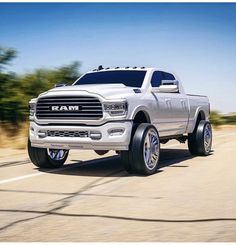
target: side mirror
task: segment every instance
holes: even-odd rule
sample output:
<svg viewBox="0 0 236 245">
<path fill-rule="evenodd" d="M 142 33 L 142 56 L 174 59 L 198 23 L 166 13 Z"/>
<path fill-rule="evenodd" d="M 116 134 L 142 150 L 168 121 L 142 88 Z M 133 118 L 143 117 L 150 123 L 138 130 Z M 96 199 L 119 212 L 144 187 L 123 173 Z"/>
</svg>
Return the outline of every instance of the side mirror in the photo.
<svg viewBox="0 0 236 245">
<path fill-rule="evenodd" d="M 66 86 L 66 83 L 58 83 L 54 85 L 55 89 L 57 87 L 61 87 Z"/>
<path fill-rule="evenodd" d="M 179 91 L 178 86 L 176 85 L 161 85 L 159 88 L 159 92 L 166 93 L 175 93 Z"/>
<path fill-rule="evenodd" d="M 161 83 L 162 84 L 158 87 L 152 88 L 152 92 L 167 93 L 174 93 L 179 92 L 178 83 L 178 81 L 176 80 L 162 80 Z"/>
</svg>

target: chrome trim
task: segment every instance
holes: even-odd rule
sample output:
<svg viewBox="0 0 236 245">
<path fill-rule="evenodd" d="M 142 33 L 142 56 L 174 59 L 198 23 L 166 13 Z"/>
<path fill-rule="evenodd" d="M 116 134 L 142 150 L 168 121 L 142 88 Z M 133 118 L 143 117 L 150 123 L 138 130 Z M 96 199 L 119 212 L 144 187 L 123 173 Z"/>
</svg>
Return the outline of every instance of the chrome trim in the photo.
<svg viewBox="0 0 236 245">
<path fill-rule="evenodd" d="M 36 119 L 43 120 L 47 119 L 48 120 L 54 119 L 58 120 L 62 119 L 69 120 L 98 120 L 103 118 L 103 109 L 101 101 L 97 97 L 91 96 L 79 95 L 81 96 L 73 96 L 69 95 L 65 96 L 57 96 L 48 96 L 40 97 L 37 102 L 36 107 L 36 111 L 35 115 Z M 76 106 L 80 109 L 74 110 L 69 109 L 73 106 Z M 54 110 L 55 107 L 57 107 L 61 110 Z"/>
</svg>

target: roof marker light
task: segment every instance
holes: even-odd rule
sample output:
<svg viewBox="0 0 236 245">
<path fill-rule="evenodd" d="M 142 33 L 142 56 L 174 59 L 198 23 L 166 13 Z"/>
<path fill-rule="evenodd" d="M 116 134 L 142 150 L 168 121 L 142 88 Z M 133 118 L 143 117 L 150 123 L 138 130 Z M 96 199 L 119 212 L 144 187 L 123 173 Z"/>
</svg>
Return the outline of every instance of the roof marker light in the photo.
<svg viewBox="0 0 236 245">
<path fill-rule="evenodd" d="M 103 70 L 104 69 L 102 65 L 99 65 L 98 68 L 98 70 Z"/>
</svg>

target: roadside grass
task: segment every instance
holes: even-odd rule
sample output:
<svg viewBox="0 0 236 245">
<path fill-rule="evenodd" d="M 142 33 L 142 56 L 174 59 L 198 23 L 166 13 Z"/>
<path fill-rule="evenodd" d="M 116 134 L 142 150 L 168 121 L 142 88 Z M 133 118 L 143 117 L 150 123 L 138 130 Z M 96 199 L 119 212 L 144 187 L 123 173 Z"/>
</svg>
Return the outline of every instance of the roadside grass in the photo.
<svg viewBox="0 0 236 245">
<path fill-rule="evenodd" d="M 27 122 L 25 122 L 18 125 L 14 125 L 7 123 L 1 124 L 0 127 L 0 148 L 9 148 L 20 149 L 24 149 L 27 147 L 28 131 L 29 123 Z"/>
</svg>

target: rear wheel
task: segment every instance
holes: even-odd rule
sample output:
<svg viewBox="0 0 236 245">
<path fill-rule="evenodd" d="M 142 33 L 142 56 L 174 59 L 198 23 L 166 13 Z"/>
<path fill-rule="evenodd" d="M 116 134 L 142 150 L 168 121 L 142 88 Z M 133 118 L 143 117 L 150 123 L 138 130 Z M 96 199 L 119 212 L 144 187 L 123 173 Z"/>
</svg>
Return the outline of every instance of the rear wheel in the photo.
<svg viewBox="0 0 236 245">
<path fill-rule="evenodd" d="M 34 165 L 40 168 L 57 168 L 62 166 L 65 162 L 68 156 L 69 150 L 57 149 L 46 149 L 42 148 L 32 147 L 31 144 L 30 140 L 28 140 L 28 154 L 30 159 Z"/>
<path fill-rule="evenodd" d="M 212 145 L 212 130 L 210 122 L 203 120 L 201 120 L 194 131 L 194 132 L 188 135 L 188 143 L 189 151 L 194 155 L 199 155 L 206 156 L 210 154 Z"/>
<path fill-rule="evenodd" d="M 124 163 L 125 169 L 130 173 L 136 173 L 145 175 L 149 175 L 154 174 L 157 170 L 158 165 L 159 161 L 160 151 L 160 142 L 158 133 L 155 127 L 150 124 L 145 124 L 143 123 L 138 126 L 131 140 L 130 149 L 126 152 L 122 152 L 121 156 Z"/>
</svg>

